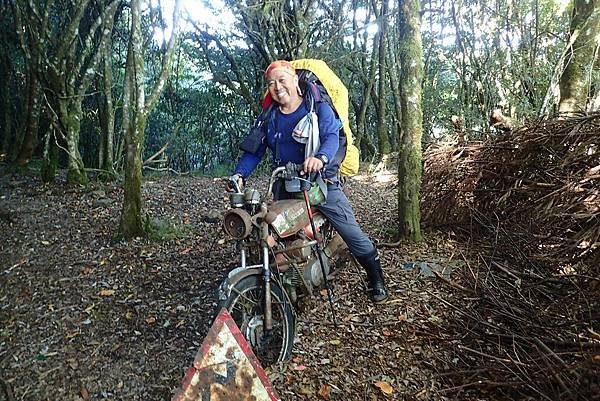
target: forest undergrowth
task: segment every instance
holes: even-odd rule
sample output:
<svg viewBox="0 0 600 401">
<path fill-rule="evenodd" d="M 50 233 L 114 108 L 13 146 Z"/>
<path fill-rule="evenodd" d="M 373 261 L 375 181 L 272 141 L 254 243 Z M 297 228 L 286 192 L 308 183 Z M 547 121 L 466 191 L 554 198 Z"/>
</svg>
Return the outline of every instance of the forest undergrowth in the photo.
<svg viewBox="0 0 600 401">
<path fill-rule="evenodd" d="M 600 398 L 600 116 L 596 114 L 532 123 L 484 142 L 463 144 L 451 143 L 430 146 L 425 156 L 422 211 L 429 224 L 466 240 L 471 248 L 471 260 L 462 272 L 457 289 L 463 294 L 465 303 L 452 306 L 456 313 L 445 331 L 455 351 L 455 368 L 443 373 L 445 384 L 443 392 L 452 394 L 490 392 L 508 399 L 585 400 Z"/>
</svg>

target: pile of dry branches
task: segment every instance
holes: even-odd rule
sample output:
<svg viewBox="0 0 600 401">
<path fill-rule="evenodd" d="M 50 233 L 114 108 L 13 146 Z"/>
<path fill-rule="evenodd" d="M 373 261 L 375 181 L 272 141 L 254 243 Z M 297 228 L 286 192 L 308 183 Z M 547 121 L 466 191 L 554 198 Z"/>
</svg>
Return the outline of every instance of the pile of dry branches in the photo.
<svg viewBox="0 0 600 401">
<path fill-rule="evenodd" d="M 467 391 L 472 388 L 487 389 L 507 398 L 562 400 L 600 399 L 600 114 L 541 122 L 527 126 L 489 141 L 462 146 L 446 144 L 429 148 L 425 155 L 422 208 L 425 220 L 431 225 L 451 227 L 454 232 L 468 234 L 481 251 L 478 264 L 468 264 L 459 286 L 471 300 L 468 308 L 454 308 L 454 321 L 450 323 L 459 339 L 451 342 L 457 356 L 451 362 L 456 368 L 443 373 L 449 386 L 443 391 L 451 393 Z"/>
</svg>

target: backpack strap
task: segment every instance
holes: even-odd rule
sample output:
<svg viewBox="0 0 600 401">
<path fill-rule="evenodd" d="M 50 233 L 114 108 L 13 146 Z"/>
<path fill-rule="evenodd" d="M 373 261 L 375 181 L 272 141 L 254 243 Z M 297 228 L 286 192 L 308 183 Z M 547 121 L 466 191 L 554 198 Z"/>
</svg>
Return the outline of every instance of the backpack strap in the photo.
<svg viewBox="0 0 600 401">
<path fill-rule="evenodd" d="M 261 144 L 265 142 L 268 128 L 268 119 L 272 113 L 273 105 L 270 105 L 267 109 L 263 110 L 256 119 L 253 125 L 239 147 L 242 151 L 247 152 L 255 155 L 261 145 Z"/>
</svg>

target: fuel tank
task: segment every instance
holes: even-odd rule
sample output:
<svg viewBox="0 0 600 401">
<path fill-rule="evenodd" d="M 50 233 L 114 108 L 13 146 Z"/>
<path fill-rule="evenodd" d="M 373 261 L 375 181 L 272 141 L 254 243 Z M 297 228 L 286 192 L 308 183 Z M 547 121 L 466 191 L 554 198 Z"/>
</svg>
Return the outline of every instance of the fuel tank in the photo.
<svg viewBox="0 0 600 401">
<path fill-rule="evenodd" d="M 269 210 L 265 220 L 272 226 L 280 238 L 285 238 L 296 233 L 305 227 L 310 223 L 305 203 L 302 200 L 290 199 L 275 202 L 268 206 Z"/>
</svg>

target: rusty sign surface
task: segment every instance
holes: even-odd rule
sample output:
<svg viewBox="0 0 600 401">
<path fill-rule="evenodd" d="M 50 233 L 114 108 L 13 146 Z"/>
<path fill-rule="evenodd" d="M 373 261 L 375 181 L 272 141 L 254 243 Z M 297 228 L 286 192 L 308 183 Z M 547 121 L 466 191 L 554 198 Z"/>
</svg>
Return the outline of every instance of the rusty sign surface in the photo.
<svg viewBox="0 0 600 401">
<path fill-rule="evenodd" d="M 171 401 L 280 401 L 273 389 L 259 361 L 256 357 L 231 316 L 226 309 L 222 309 L 210 329 L 197 354 L 193 365 L 188 371 L 182 383 L 182 387 Z"/>
</svg>

